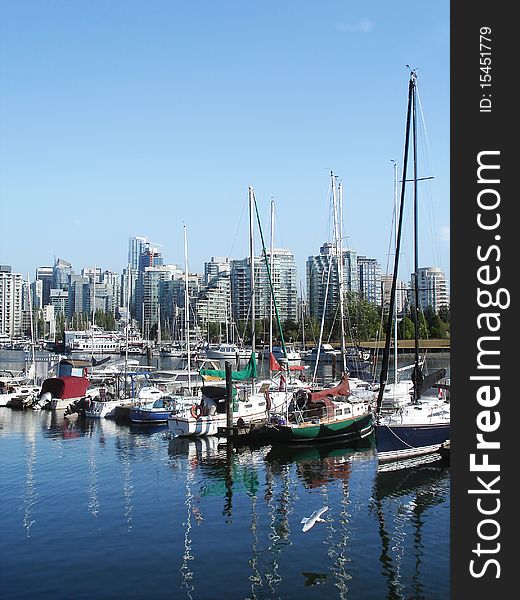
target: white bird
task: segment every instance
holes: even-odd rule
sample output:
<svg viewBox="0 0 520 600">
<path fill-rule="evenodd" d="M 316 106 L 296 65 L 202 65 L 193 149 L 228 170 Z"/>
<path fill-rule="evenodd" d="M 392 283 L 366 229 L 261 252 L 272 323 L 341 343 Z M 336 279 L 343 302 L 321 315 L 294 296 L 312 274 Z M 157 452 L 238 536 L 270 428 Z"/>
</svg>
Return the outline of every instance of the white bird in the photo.
<svg viewBox="0 0 520 600">
<path fill-rule="evenodd" d="M 326 522 L 326 520 L 320 518 L 323 513 L 328 510 L 328 506 L 326 506 L 313 512 L 310 517 L 306 518 L 302 518 L 301 522 L 303 525 L 302 531 L 305 532 L 312 528 L 316 522 Z"/>
</svg>

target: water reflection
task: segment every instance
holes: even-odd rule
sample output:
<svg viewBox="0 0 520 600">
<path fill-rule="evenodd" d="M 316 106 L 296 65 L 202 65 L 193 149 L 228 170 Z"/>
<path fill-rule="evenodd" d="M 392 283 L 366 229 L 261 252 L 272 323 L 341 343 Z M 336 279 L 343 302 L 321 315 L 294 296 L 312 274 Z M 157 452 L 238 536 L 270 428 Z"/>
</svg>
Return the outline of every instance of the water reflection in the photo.
<svg viewBox="0 0 520 600">
<path fill-rule="evenodd" d="M 282 465 L 295 464 L 297 474 L 307 488 L 312 488 L 320 487 L 335 480 L 341 480 L 348 481 L 351 469 L 351 460 L 356 459 L 367 459 L 373 455 L 374 442 L 372 436 L 362 442 L 355 448 L 336 443 L 332 444 L 321 444 L 301 446 L 279 445 L 273 445 L 266 457 L 266 461 L 271 464 L 272 469 L 277 472 Z"/>
<path fill-rule="evenodd" d="M 366 596 L 366 589 L 374 589 L 373 597 L 393 599 L 427 598 L 432 574 L 440 563 L 446 580 L 448 568 L 440 553 L 448 553 L 449 470 L 437 462 L 402 470 L 379 472 L 370 439 L 362 448 L 346 448 L 336 444 L 299 447 L 230 448 L 219 438 L 170 439 L 164 428 L 123 425 L 107 419 L 67 421 L 60 413 L 0 411 L 3 424 L 0 439 L 14 466 L 4 472 L 12 487 L 4 492 L 5 499 L 19 497 L 15 519 L 5 542 L 17 548 L 20 556 L 26 550 L 16 538 L 31 536 L 31 548 L 52 548 L 53 553 L 65 543 L 73 561 L 82 562 L 89 548 L 96 547 L 103 555 L 106 582 L 129 561 L 138 561 L 159 579 L 151 595 L 165 597 L 168 588 L 174 597 L 225 597 L 229 586 L 237 586 L 237 598 L 330 597 L 355 600 Z M 325 523 L 320 523 L 303 533 L 301 519 L 322 506 L 329 506 Z M 167 575 L 156 566 L 156 555 L 172 557 Z M 118 579 L 118 590 L 138 598 L 131 584 Z M 59 541 L 53 516 L 61 512 L 68 517 L 61 522 Z M 65 579 L 71 585 L 73 573 L 65 560 Z M 444 539 L 432 549 L 431 533 Z M 15 557 L 10 554 L 9 571 L 16 567 Z M 212 560 L 219 560 L 219 568 L 207 569 Z M 445 580 L 440 589 L 449 593 Z"/>
<path fill-rule="evenodd" d="M 391 469 L 378 471 L 375 481 L 372 508 L 378 519 L 381 544 L 380 560 L 383 574 L 387 583 L 387 600 L 397 600 L 408 598 L 410 594 L 409 585 L 413 588 L 414 597 L 424 597 L 424 586 L 422 574 L 423 565 L 423 527 L 425 523 L 425 513 L 430 509 L 446 503 L 449 493 L 449 470 L 440 456 L 435 455 L 422 461 L 418 460 L 413 463 L 395 464 Z M 406 568 L 407 578 L 402 575 Z"/>
<path fill-rule="evenodd" d="M 26 429 L 25 442 L 25 483 L 23 499 L 23 527 L 25 528 L 27 538 L 30 538 L 30 530 L 36 521 L 33 517 L 33 508 L 38 499 L 38 493 L 36 489 L 34 473 L 37 453 L 36 444 L 36 432 L 34 424 Z"/>
</svg>

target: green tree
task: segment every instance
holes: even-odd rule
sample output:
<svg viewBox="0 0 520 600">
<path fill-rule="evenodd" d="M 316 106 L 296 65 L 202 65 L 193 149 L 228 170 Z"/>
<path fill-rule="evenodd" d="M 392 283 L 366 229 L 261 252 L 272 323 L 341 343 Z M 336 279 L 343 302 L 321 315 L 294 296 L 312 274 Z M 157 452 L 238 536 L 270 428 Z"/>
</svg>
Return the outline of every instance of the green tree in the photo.
<svg viewBox="0 0 520 600">
<path fill-rule="evenodd" d="M 401 320 L 398 325 L 398 335 L 399 339 L 406 340 L 413 339 L 415 335 L 415 331 L 413 321 L 409 317 L 405 315 Z"/>
</svg>

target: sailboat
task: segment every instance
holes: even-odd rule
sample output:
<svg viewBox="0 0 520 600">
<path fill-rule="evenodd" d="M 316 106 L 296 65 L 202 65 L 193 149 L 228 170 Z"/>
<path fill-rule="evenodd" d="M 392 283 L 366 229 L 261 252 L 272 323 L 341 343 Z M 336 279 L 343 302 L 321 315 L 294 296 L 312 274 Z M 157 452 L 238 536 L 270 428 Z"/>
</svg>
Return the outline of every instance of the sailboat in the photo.
<svg viewBox="0 0 520 600">
<path fill-rule="evenodd" d="M 255 196 L 253 188 L 249 186 L 248 193 L 250 222 L 249 227 L 251 299 L 251 321 L 252 345 L 249 361 L 243 370 L 231 372 L 231 377 L 235 384 L 233 388 L 233 424 L 264 421 L 270 408 L 280 409 L 287 402 L 287 393 L 280 384 L 276 384 L 271 380 L 259 383 L 255 381 L 257 372 L 255 338 L 255 289 L 254 266 L 254 222 Z M 168 419 L 169 431 L 175 436 L 193 436 L 216 435 L 219 429 L 227 426 L 227 417 L 225 404 L 226 390 L 222 383 L 215 384 L 214 379 L 225 379 L 225 370 L 201 369 L 200 374 L 212 383 L 203 387 L 201 391 L 202 397 L 200 402 L 194 402 L 188 411 L 171 415 Z"/>
<path fill-rule="evenodd" d="M 133 423 L 167 424 L 170 417 L 178 411 L 199 402 L 198 396 L 194 396 L 192 391 L 191 366 L 190 332 L 189 325 L 189 302 L 188 279 L 187 244 L 187 234 L 186 225 L 184 228 L 185 279 L 185 308 L 184 312 L 185 324 L 185 330 L 187 353 L 187 374 L 188 396 L 174 396 L 164 393 L 152 403 L 144 405 L 140 404 L 133 407 L 130 412 L 130 418 Z"/>
<path fill-rule="evenodd" d="M 380 463 L 437 452 L 450 439 L 450 416 L 449 403 L 433 397 L 421 400 L 422 393 L 447 374 L 444 368 L 425 376 L 419 358 L 418 289 L 418 244 L 417 175 L 416 88 L 417 80 L 416 71 L 410 71 L 404 157 L 400 205 L 389 312 L 376 409 L 376 421 L 375 428 L 377 455 Z M 383 401 L 387 380 L 392 330 L 392 316 L 394 312 L 404 209 L 404 203 L 407 178 L 407 168 L 410 138 L 410 129 L 413 136 L 414 171 L 413 175 L 414 221 L 414 278 L 415 298 L 414 307 L 415 339 L 415 360 L 412 377 L 411 395 L 400 407 L 392 407 L 387 413 L 383 409 Z"/>
<path fill-rule="evenodd" d="M 336 266 L 340 288 L 341 336 L 341 350 L 338 355 L 342 363 L 342 379 L 337 385 L 319 389 L 314 385 L 319 358 L 319 351 L 316 360 L 312 385 L 305 389 L 294 390 L 282 410 L 271 409 L 269 422 L 265 427 L 263 432 L 266 438 L 273 442 L 304 444 L 318 442 L 342 441 L 346 443 L 355 443 L 371 435 L 373 431 L 372 415 L 372 401 L 376 396 L 369 390 L 354 391 L 355 384 L 351 387 L 348 371 L 343 320 L 344 313 L 342 279 L 343 280 L 340 211 L 336 194 L 336 179 L 331 171 L 334 226 L 334 253 L 330 258 L 327 279 L 329 283 L 333 262 Z M 327 300 L 325 295 L 318 351 L 322 345 L 325 309 Z"/>
</svg>

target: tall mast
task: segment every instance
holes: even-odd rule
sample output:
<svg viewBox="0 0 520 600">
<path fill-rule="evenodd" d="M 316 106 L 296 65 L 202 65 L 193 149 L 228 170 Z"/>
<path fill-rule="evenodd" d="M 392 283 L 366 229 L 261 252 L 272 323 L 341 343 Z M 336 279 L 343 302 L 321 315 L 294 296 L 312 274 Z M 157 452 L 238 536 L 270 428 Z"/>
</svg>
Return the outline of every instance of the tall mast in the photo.
<svg viewBox="0 0 520 600">
<path fill-rule="evenodd" d="M 189 303 L 188 280 L 188 266 L 187 253 L 188 249 L 187 244 L 187 232 L 185 224 L 184 227 L 184 243 L 185 265 L 185 312 L 184 316 L 185 320 L 185 332 L 186 338 L 187 358 L 188 380 L 188 390 L 191 395 L 191 363 L 189 319 Z"/>
<path fill-rule="evenodd" d="M 255 331 L 255 291 L 254 268 L 254 190 L 250 185 L 248 189 L 249 201 L 250 231 L 249 230 L 250 240 L 250 273 L 251 307 L 251 335 L 252 353 L 255 353 L 256 342 Z M 252 382 L 252 392 L 255 392 L 254 379 Z"/>
<path fill-rule="evenodd" d="M 92 368 L 93 370 L 94 347 L 94 342 L 95 338 L 94 335 L 95 317 L 96 295 L 96 265 L 94 265 L 93 284 L 93 297 L 92 320 L 92 327 L 91 346 L 92 344 L 91 350 L 91 354 Z"/>
<path fill-rule="evenodd" d="M 342 369 L 342 375 L 347 372 L 345 338 L 344 315 L 344 270 L 343 259 L 342 236 L 342 196 L 343 192 L 342 183 L 339 181 L 338 190 L 339 199 L 336 199 L 335 188 L 335 179 L 334 177 L 332 182 L 333 188 L 333 200 L 335 205 L 334 214 L 336 221 L 336 225 L 335 229 L 336 235 L 336 249 L 338 273 L 339 293 L 340 317 L 341 347 L 343 371 Z"/>
<path fill-rule="evenodd" d="M 31 290 L 30 276 L 28 272 L 27 274 L 28 294 L 28 298 L 30 318 L 31 345 L 31 350 L 32 364 L 28 372 L 32 373 L 32 379 L 34 384 L 36 381 L 36 372 L 35 349 L 35 343 L 33 315 L 32 297 Z"/>
<path fill-rule="evenodd" d="M 415 336 L 415 362 L 414 373 L 413 402 L 416 404 L 421 395 L 420 389 L 422 380 L 419 363 L 419 319 L 418 304 L 419 300 L 418 277 L 419 260 L 418 255 L 418 192 L 417 187 L 418 183 L 417 168 L 417 139 L 416 98 L 416 75 L 414 70 L 411 74 L 411 81 L 413 89 L 412 98 L 412 119 L 413 147 L 414 169 L 413 174 L 414 222 L 414 289 L 415 293 L 414 310 Z"/>
<path fill-rule="evenodd" d="M 127 282 L 127 300 L 126 304 L 127 314 L 127 320 L 125 340 L 125 350 L 124 373 L 124 393 L 126 398 L 127 392 L 126 393 L 127 384 L 128 353 L 129 337 L 131 325 L 130 307 L 131 285 L 131 278 L 132 276 L 131 265 L 132 264 L 128 263 Z"/>
<path fill-rule="evenodd" d="M 271 277 L 273 272 L 274 256 L 274 200 L 272 198 L 270 208 L 271 206 L 271 228 L 270 233 L 271 237 L 270 242 L 270 267 Z M 273 346 L 273 296 L 274 295 L 270 294 L 270 318 L 269 341 L 269 350 L 272 354 Z"/>
<path fill-rule="evenodd" d="M 394 169 L 394 220 L 394 242 L 395 250 L 397 253 L 398 218 L 397 184 L 397 162 L 392 160 Z M 393 314 L 394 320 L 394 387 L 397 383 L 398 354 L 398 332 L 397 309 L 397 302 L 395 302 L 394 315 Z"/>
<path fill-rule="evenodd" d="M 410 78 L 409 85 L 404 154 L 403 162 L 401 194 L 397 236 L 392 283 L 390 297 L 389 314 L 387 322 L 385 344 L 380 375 L 380 384 L 377 401 L 377 412 L 379 413 L 381 408 L 384 391 L 387 382 L 390 347 L 390 343 L 392 335 L 392 317 L 395 309 L 396 291 L 399 262 L 403 215 L 404 213 L 404 203 L 406 187 L 406 178 L 408 158 L 412 101 L 415 84 L 415 73 L 413 72 Z"/>
</svg>

